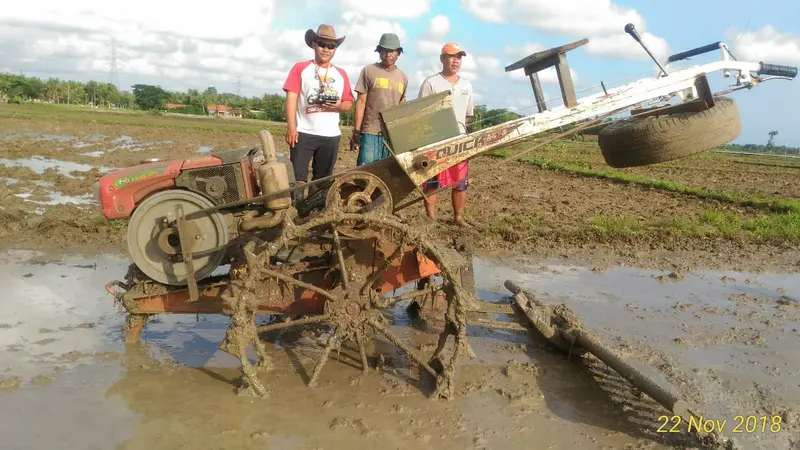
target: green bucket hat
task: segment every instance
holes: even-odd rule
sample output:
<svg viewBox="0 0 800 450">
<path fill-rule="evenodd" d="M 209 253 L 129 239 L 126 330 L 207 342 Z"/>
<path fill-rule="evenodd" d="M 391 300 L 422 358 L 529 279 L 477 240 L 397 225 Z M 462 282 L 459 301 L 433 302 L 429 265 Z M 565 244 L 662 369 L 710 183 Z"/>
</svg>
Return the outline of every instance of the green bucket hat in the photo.
<svg viewBox="0 0 800 450">
<path fill-rule="evenodd" d="M 384 33 L 381 37 L 375 51 L 378 52 L 382 48 L 389 50 L 399 50 L 402 54 L 403 48 L 400 43 L 399 37 L 393 33 Z"/>
</svg>

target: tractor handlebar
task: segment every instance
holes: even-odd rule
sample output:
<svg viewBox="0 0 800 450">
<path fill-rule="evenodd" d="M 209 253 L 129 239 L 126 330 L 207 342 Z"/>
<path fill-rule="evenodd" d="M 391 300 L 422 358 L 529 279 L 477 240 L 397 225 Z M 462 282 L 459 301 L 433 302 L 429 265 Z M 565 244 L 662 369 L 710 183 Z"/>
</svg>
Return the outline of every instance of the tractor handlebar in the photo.
<svg viewBox="0 0 800 450">
<path fill-rule="evenodd" d="M 719 41 L 714 43 L 699 47 L 686 51 L 682 52 L 669 56 L 668 63 L 672 63 L 678 61 L 695 56 L 717 50 L 720 48 L 721 41 Z"/>
<path fill-rule="evenodd" d="M 629 23 L 624 28 L 625 32 L 632 36 L 637 42 L 641 43 L 641 38 L 638 32 L 635 28 L 635 24 Z"/>
<path fill-rule="evenodd" d="M 785 66 L 781 65 L 769 64 L 761 62 L 758 72 L 757 71 L 758 75 L 768 75 L 786 77 L 794 79 L 798 73 L 798 67 Z"/>
</svg>

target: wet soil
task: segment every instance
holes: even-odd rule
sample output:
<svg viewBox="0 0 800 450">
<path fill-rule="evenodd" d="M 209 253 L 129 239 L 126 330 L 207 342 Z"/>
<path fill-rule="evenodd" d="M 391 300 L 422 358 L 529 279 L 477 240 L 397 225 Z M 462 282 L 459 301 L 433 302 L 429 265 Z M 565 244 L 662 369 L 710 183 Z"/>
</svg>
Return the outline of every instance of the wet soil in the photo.
<svg viewBox="0 0 800 450">
<path fill-rule="evenodd" d="M 458 397 L 447 402 L 427 399 L 428 388 L 420 382 L 418 368 L 410 368 L 396 348 L 381 340 L 367 347 L 372 369 L 362 374 L 355 348 L 346 348 L 325 366 L 318 388 L 307 388 L 304 383 L 327 335 L 319 330 L 289 331 L 271 337 L 267 348 L 276 368 L 260 375 L 270 394 L 264 400 L 234 394 L 237 360 L 218 350 L 228 321 L 223 316 L 163 316 L 152 319 L 144 333 L 142 345 L 122 345 L 120 330 L 124 317 L 101 287 L 106 279 L 123 275 L 128 262 L 108 255 L 89 260 L 67 258 L 56 264 L 38 264 L 36 254 L 16 252 L 2 256 L 0 275 L 9 295 L 0 308 L 4 326 L 0 331 L 3 377 L 16 379 L 14 387 L 0 392 L 0 410 L 5 418 L 0 425 L 6 448 L 52 448 L 53 444 L 77 448 L 298 448 L 359 448 L 375 446 L 433 448 L 529 448 L 533 441 L 551 448 L 626 448 L 669 448 L 646 426 L 628 423 L 625 412 L 614 407 L 603 388 L 562 356 L 541 348 L 522 332 L 493 332 L 478 328 L 469 331 L 477 359 L 465 361 L 459 372 Z M 413 330 L 404 314 L 393 316 L 393 327 L 408 345 L 433 346 L 435 335 Z M 87 434 L 86 423 L 96 431 Z"/>
<path fill-rule="evenodd" d="M 89 259 L 66 257 L 55 263 L 42 263 L 38 253 L 12 252 L 0 256 L 0 279 L 8 295 L 0 307 L 0 352 L 2 356 L 0 400 L 0 430 L 9 449 L 52 448 L 56 444 L 76 448 L 357 448 L 373 446 L 435 448 L 532 448 L 557 448 L 650 449 L 691 448 L 697 444 L 690 435 L 658 432 L 669 414 L 652 400 L 639 396 L 624 379 L 594 359 L 569 358 L 546 345 L 530 332 L 470 326 L 467 334 L 477 358 L 461 360 L 454 400 L 428 400 L 430 388 L 396 348 L 382 340 L 367 346 L 371 369 L 362 373 L 356 348 L 346 347 L 326 365 L 316 389 L 304 386 L 328 334 L 322 329 L 289 330 L 264 337 L 275 368 L 260 375 L 269 395 L 263 399 L 235 395 L 236 359 L 218 349 L 228 323 L 226 316 L 165 315 L 152 318 L 145 330 L 141 344 L 123 345 L 121 331 L 124 316 L 101 286 L 108 280 L 122 277 L 129 262 L 107 254 Z M 705 271 L 672 276 L 668 273 L 613 267 L 603 273 L 563 263 L 512 268 L 495 260 L 478 258 L 473 262 L 480 299 L 489 302 L 508 302 L 502 282 L 512 278 L 546 304 L 565 303 L 578 314 L 589 331 L 655 379 L 674 388 L 713 420 L 726 420 L 725 435 L 734 438 L 743 449 L 789 449 L 800 440 L 800 386 L 787 381 L 800 369 L 800 354 L 795 350 L 798 332 L 797 276 Z M 411 327 L 401 305 L 389 314 L 393 330 L 408 346 L 433 347 L 436 336 Z M 738 416 L 781 417 L 780 431 L 732 433 Z M 498 313 L 493 320 L 513 320 Z"/>
<path fill-rule="evenodd" d="M 471 163 L 473 173 L 483 173 L 472 180 L 465 217 L 475 228 L 465 233 L 473 235 L 478 248 L 497 256 L 537 258 L 568 257 L 582 264 L 637 264 L 660 269 L 703 267 L 737 270 L 797 270 L 800 253 L 795 244 L 768 243 L 722 238 L 688 238 L 671 235 L 620 236 L 598 235 L 590 226 L 595 217 L 621 217 L 654 221 L 677 217 L 696 218 L 707 210 L 730 211 L 754 217 L 758 212 L 716 202 L 639 187 L 545 170 L 527 164 L 506 164 L 500 167 L 496 159 L 480 156 Z M 212 149 L 227 149 L 259 145 L 256 134 L 236 131 L 21 119 L 9 118 L 0 125 L 0 177 L 6 182 L 0 186 L 0 235 L 3 247 L 82 252 L 124 251 L 124 224 L 104 220 L 95 205 L 91 186 L 105 170 L 138 164 L 141 160 L 155 157 L 166 159 L 191 157 Z M 453 226 L 448 192 L 439 195 L 440 230 L 444 236 L 465 231 Z M 568 151 L 542 150 L 545 156 L 581 157 L 590 161 L 599 158 L 599 150 L 586 142 Z M 337 171 L 355 166 L 355 154 L 348 151 L 346 131 L 341 142 Z M 402 211 L 400 215 L 417 224 L 426 222 L 421 202 Z M 718 158 L 697 158 L 672 164 L 696 169 L 698 165 L 712 170 Z M 279 153 L 289 151 L 280 134 L 275 135 Z M 674 170 L 660 167 L 646 170 Z M 783 183 L 778 175 L 772 181 Z"/>
</svg>

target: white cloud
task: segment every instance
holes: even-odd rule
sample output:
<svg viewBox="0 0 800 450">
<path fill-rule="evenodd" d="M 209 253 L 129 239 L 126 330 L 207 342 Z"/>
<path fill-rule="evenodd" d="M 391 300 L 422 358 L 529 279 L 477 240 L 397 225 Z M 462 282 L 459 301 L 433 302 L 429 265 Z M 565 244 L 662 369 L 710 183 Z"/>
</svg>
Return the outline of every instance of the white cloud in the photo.
<svg viewBox="0 0 800 450">
<path fill-rule="evenodd" d="M 400 3 L 372 0 L 343 0 L 342 3 L 345 11 L 358 11 L 368 16 L 379 18 L 408 19 L 413 18 L 417 18 L 425 14 L 430 10 L 431 0 L 405 0 Z"/>
<path fill-rule="evenodd" d="M 483 74 L 489 76 L 498 76 L 504 74 L 504 68 L 501 62 L 498 58 L 493 56 L 478 55 L 469 59 L 474 61 L 477 70 Z"/>
<path fill-rule="evenodd" d="M 429 40 L 419 40 L 417 43 L 417 49 L 421 57 L 426 58 L 434 57 L 435 59 L 440 53 L 444 42 L 441 42 Z"/>
<path fill-rule="evenodd" d="M 506 46 L 504 50 L 506 55 L 512 58 L 516 61 L 531 55 L 547 49 L 545 46 L 539 43 L 527 42 L 522 45 L 518 46 Z"/>
<path fill-rule="evenodd" d="M 650 58 L 640 44 L 626 33 L 591 38 L 585 47 L 585 51 L 590 54 L 614 58 L 640 60 L 650 60 Z M 651 33 L 645 32 L 640 34 L 644 43 L 660 62 L 665 63 L 670 53 L 669 47 L 665 39 L 652 35 Z"/>
<path fill-rule="evenodd" d="M 157 83 L 169 89 L 203 88 L 215 84 L 220 91 L 234 91 L 237 74 L 259 73 L 259 79 L 264 80 L 264 67 L 269 67 L 270 81 L 266 84 L 242 77 L 243 93 L 260 94 L 266 89 L 278 89 L 296 54 L 286 53 L 283 46 L 274 45 L 282 36 L 271 29 L 275 0 L 239 0 L 234 8 L 223 8 L 211 15 L 201 9 L 187 9 L 176 3 L 141 0 L 136 8 L 121 10 L 111 3 L 94 0 L 76 0 L 68 5 L 61 3 L 21 2 L 7 5 L 0 9 L 0 53 L 6 63 L 33 75 L 48 77 L 107 80 L 111 59 L 111 41 L 115 40 L 118 48 L 117 61 L 122 89 L 129 89 L 133 83 Z M 303 49 L 302 31 L 284 31 L 295 40 L 289 47 Z M 220 26 L 220 23 L 237 23 L 236 27 Z M 302 51 L 307 54 L 311 51 L 306 47 Z"/>
<path fill-rule="evenodd" d="M 461 7 L 478 18 L 486 22 L 501 23 L 505 21 L 507 0 L 461 0 Z"/>
<path fill-rule="evenodd" d="M 399 23 L 370 17 L 365 17 L 356 12 L 348 12 L 342 15 L 342 23 L 335 25 L 337 32 L 346 35 L 346 40 L 338 50 L 332 62 L 343 68 L 348 74 L 351 81 L 354 85 L 362 68 L 368 64 L 378 61 L 379 58 L 375 50 L 382 33 L 396 33 L 403 47 L 408 48 L 408 36 L 406 31 Z M 403 68 L 404 55 L 401 55 L 397 63 L 399 67 Z"/>
<path fill-rule="evenodd" d="M 212 15 L 202 8 L 187 8 L 183 2 L 167 2 L 159 0 L 139 0 L 134 8 L 126 8 L 122 14 L 119 6 L 112 2 L 97 0 L 75 0 L 66 5 L 60 2 L 14 2 L 6 4 L 0 10 L 0 23 L 20 23 L 46 27 L 57 26 L 63 31 L 92 31 L 123 37 L 130 34 L 147 33 L 159 33 L 203 39 L 217 39 L 228 40 L 241 38 L 269 28 L 274 8 L 274 0 L 238 0 L 235 7 L 217 8 Z M 225 23 L 236 23 L 236 27 L 220 26 Z"/>
<path fill-rule="evenodd" d="M 659 59 L 666 58 L 669 52 L 669 48 L 665 40 L 646 31 L 646 24 L 642 15 L 634 9 L 620 6 L 609 0 L 560 0 L 552 2 L 537 0 L 510 0 L 510 5 L 504 0 L 462 0 L 462 7 L 480 19 L 490 22 L 504 22 L 506 14 L 517 23 L 529 26 L 537 31 L 572 36 L 578 38 L 589 37 L 589 42 L 585 48 L 588 53 L 612 58 L 645 60 L 649 58 L 641 47 L 624 30 L 626 24 L 633 23 L 645 42 Z M 519 58 L 546 49 L 538 46 L 527 50 Z"/>
<path fill-rule="evenodd" d="M 726 35 L 732 50 L 737 59 L 775 64 L 794 65 L 800 65 L 800 37 L 790 33 L 780 33 L 772 25 L 766 25 L 759 30 L 754 32 L 742 33 L 731 31 Z"/>
<path fill-rule="evenodd" d="M 430 37 L 436 37 L 441 38 L 445 36 L 450 32 L 451 26 L 450 21 L 448 17 L 444 15 L 437 15 L 430 21 L 429 32 Z"/>
<path fill-rule="evenodd" d="M 622 33 L 627 23 L 634 23 L 640 32 L 644 30 L 645 24 L 644 18 L 634 9 L 622 7 L 615 4 L 610 0 L 563 0 L 553 1 L 527 0 L 512 0 L 510 15 L 516 18 L 518 22 L 529 25 L 536 29 L 543 31 L 569 35 L 592 36 Z"/>
</svg>

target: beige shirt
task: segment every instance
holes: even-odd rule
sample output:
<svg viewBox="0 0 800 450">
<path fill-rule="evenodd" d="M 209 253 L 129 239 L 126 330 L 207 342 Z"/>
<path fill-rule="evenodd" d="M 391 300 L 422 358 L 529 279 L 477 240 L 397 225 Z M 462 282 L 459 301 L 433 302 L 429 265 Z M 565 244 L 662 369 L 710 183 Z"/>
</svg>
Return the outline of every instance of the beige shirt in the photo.
<svg viewBox="0 0 800 450">
<path fill-rule="evenodd" d="M 396 67 L 390 71 L 385 69 L 378 62 L 364 67 L 361 72 L 355 88 L 355 92 L 368 95 L 360 131 L 364 133 L 377 134 L 381 133 L 379 113 L 390 107 L 398 105 L 405 96 L 408 82 L 408 77 L 403 71 Z"/>
</svg>

